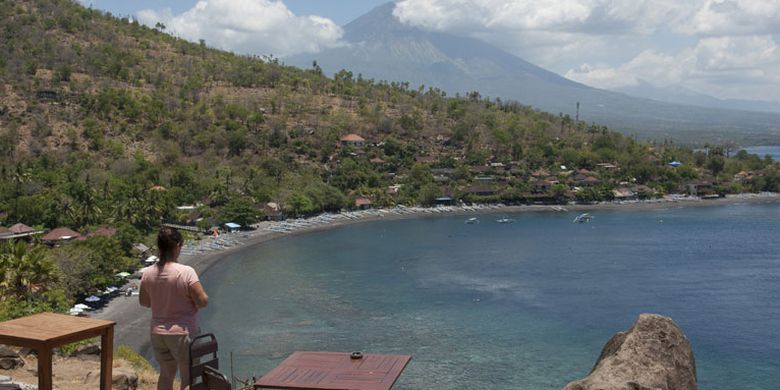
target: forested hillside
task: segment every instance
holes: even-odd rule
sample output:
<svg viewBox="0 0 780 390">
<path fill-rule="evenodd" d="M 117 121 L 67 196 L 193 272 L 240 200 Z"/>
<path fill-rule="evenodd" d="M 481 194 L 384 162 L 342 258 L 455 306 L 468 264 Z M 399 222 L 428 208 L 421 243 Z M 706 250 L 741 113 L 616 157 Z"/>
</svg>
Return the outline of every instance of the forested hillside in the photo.
<svg viewBox="0 0 780 390">
<path fill-rule="evenodd" d="M 383 207 L 399 204 L 433 205 L 438 200 L 525 203 L 609 200 L 621 195 L 614 190 L 627 189 L 641 198 L 682 191 L 693 181 L 708 180 L 713 192 L 776 190 L 780 181 L 774 162 L 741 153 L 729 159 L 730 147 L 717 146 L 708 154 L 678 148 L 668 143 L 655 145 L 640 143 L 595 124 L 587 125 L 570 117 L 539 112 L 517 103 L 482 99 L 477 91 L 455 99 L 435 89 L 365 79 L 346 70 L 327 79 L 316 64 L 305 70 L 284 66 L 273 58 L 253 58 L 210 49 L 207 41 L 192 43 L 167 35 L 162 24 L 153 29 L 91 9 L 67 0 L 0 0 L 0 225 L 22 223 L 45 230 L 63 226 L 85 234 L 103 225 L 119 229 L 115 237 L 64 246 L 54 256 L 62 295 L 68 300 L 108 281 L 107 276 L 127 265 L 121 261 L 107 265 L 105 257 L 117 252 L 129 257 L 130 244 L 141 241 L 163 222 L 208 226 L 230 221 L 248 224 L 262 218 L 268 202 L 278 204 L 285 216 L 298 216 L 355 207 L 357 197 Z M 43 291 L 29 283 L 14 290 L 20 298 Z M 76 271 L 86 274 L 90 283 L 77 286 Z M 736 173 L 744 173 L 749 180 L 734 181 Z M 683 166 L 667 165 L 677 159 Z"/>
</svg>

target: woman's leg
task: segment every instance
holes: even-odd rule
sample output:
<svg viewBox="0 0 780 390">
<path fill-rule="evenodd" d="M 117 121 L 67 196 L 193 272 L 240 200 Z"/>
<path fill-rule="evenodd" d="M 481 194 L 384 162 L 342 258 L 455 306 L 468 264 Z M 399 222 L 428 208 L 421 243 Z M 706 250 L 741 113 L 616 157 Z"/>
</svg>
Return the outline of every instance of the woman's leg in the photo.
<svg viewBox="0 0 780 390">
<path fill-rule="evenodd" d="M 165 362 L 160 362 L 160 373 L 158 379 L 157 390 L 173 390 L 173 383 L 176 375 L 177 369 L 177 365 L 176 361 L 167 361 Z"/>
<path fill-rule="evenodd" d="M 173 390 L 173 382 L 176 375 L 177 367 L 177 363 L 173 354 L 166 340 L 168 336 L 165 335 L 151 334 L 151 342 L 157 362 L 160 366 L 160 371 L 158 379 L 157 388 L 159 390 Z"/>
</svg>

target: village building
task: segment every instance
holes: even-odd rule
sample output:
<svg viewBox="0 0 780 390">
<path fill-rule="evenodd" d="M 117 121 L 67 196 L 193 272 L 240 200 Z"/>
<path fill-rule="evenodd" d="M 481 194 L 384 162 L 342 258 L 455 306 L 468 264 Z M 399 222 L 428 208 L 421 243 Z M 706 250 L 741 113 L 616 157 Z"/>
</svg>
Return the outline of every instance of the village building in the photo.
<svg viewBox="0 0 780 390">
<path fill-rule="evenodd" d="M 552 187 L 555 183 L 553 181 L 547 180 L 538 180 L 533 183 L 533 190 L 532 188 L 533 193 L 539 194 L 548 192 Z"/>
<path fill-rule="evenodd" d="M 362 137 L 356 134 L 348 134 L 341 138 L 340 142 L 343 146 L 362 147 L 366 145 L 366 140 Z"/>
<path fill-rule="evenodd" d="M 631 188 L 623 187 L 618 188 L 614 189 L 613 188 L 612 193 L 616 201 L 617 200 L 625 201 L 628 200 L 637 200 L 637 195 Z"/>
<path fill-rule="evenodd" d="M 263 213 L 266 219 L 274 221 L 279 221 L 283 219 L 283 215 L 280 207 L 277 203 L 273 202 L 266 202 L 262 207 Z"/>
<path fill-rule="evenodd" d="M 688 192 L 691 196 L 696 196 L 706 198 L 715 197 L 719 197 L 715 190 L 713 182 L 706 180 L 697 180 L 687 184 L 687 188 Z"/>
<path fill-rule="evenodd" d="M 359 197 L 355 199 L 355 207 L 361 210 L 364 210 L 372 208 L 372 203 L 370 199 L 363 197 Z"/>
<path fill-rule="evenodd" d="M 388 186 L 385 192 L 387 195 L 394 196 L 398 194 L 402 185 L 398 184 L 396 185 L 392 185 Z"/>
<path fill-rule="evenodd" d="M 753 180 L 754 176 L 752 172 L 744 171 L 742 171 L 734 175 L 734 181 L 740 182 L 744 182 L 748 181 Z"/>
<path fill-rule="evenodd" d="M 50 231 L 41 238 L 43 241 L 48 242 L 68 241 L 68 240 L 80 238 L 81 234 L 70 229 L 66 227 L 59 227 Z"/>
</svg>

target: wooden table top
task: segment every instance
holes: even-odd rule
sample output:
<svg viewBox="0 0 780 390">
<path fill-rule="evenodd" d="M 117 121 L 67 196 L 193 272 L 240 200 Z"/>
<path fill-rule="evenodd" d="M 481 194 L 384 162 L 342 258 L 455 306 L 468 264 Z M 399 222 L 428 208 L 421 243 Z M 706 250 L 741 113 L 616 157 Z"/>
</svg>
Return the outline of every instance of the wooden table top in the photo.
<svg viewBox="0 0 780 390">
<path fill-rule="evenodd" d="M 300 389 L 357 390 L 387 390 L 391 388 L 411 359 L 411 355 L 398 355 L 364 354 L 361 359 L 350 359 L 350 353 L 326 352 L 295 352 L 270 372 L 255 382 L 255 388 Z"/>
<path fill-rule="evenodd" d="M 108 327 L 115 325 L 115 322 L 53 313 L 41 313 L 0 323 L 0 340 L 7 342 L 27 343 L 31 342 L 46 343 L 56 343 L 60 341 L 69 340 L 82 335 L 97 333 Z"/>
</svg>

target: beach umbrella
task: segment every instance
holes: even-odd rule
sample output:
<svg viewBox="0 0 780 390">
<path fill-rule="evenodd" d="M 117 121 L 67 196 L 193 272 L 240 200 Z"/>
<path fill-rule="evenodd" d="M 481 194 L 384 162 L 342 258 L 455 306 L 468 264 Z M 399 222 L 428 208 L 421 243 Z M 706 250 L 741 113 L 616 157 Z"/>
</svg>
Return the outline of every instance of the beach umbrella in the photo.
<svg viewBox="0 0 780 390">
<path fill-rule="evenodd" d="M 127 272 L 123 271 L 116 274 L 115 276 L 121 278 L 126 278 L 130 276 L 131 274 Z"/>
<path fill-rule="evenodd" d="M 90 297 L 85 298 L 85 302 L 98 302 L 102 299 L 94 295 L 88 296 Z"/>
<path fill-rule="evenodd" d="M 80 303 L 75 305 L 74 306 L 71 310 L 75 309 L 82 310 L 89 310 L 92 308 L 86 304 Z"/>
</svg>

